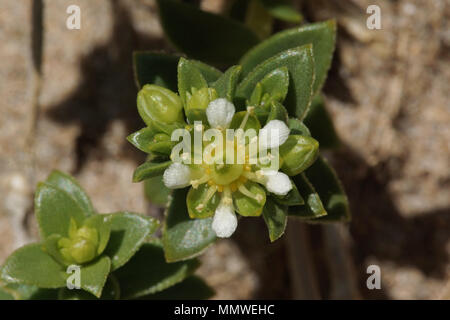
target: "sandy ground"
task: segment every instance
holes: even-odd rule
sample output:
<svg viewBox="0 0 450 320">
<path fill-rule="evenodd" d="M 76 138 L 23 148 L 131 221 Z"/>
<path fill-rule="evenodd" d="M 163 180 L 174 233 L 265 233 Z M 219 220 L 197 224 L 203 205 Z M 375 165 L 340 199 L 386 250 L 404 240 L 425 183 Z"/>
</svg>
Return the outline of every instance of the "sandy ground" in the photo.
<svg viewBox="0 0 450 320">
<path fill-rule="evenodd" d="M 450 33 L 449 1 L 378 1 L 382 11 L 382 30 L 369 31 L 365 26 L 365 9 L 372 1 L 361 0 L 343 1 L 307 0 L 297 2 L 308 20 L 315 21 L 336 17 L 339 25 L 338 46 L 325 91 L 328 109 L 333 114 L 336 128 L 344 144 L 342 149 L 330 154 L 348 191 L 354 217 L 350 226 L 342 228 L 347 235 L 353 274 L 361 298 L 414 299 L 450 299 L 450 152 L 449 61 Z M 76 176 L 88 192 L 99 212 L 113 212 L 126 209 L 158 216 L 159 211 L 144 201 L 141 184 L 131 184 L 131 176 L 136 165 L 144 160 L 144 155 L 131 147 L 123 138 L 143 125 L 135 109 L 136 90 L 132 76 L 131 53 L 136 49 L 172 50 L 164 41 L 152 0 L 75 0 L 45 1 L 43 64 L 39 102 L 41 109 L 36 128 L 32 125 L 33 96 L 36 80 L 33 76 L 30 46 L 32 33 L 31 14 L 32 0 L 0 2 L 0 154 L 0 262 L 17 247 L 36 238 L 37 234 L 33 215 L 32 198 L 36 182 L 42 180 L 54 168 L 66 171 Z M 215 298 L 290 298 L 292 291 L 286 251 L 285 240 L 269 245 L 262 222 L 245 219 L 235 237 L 211 247 L 202 258 L 204 263 L 199 272 L 218 292 Z M 331 281 L 322 264 L 324 245 L 319 241 L 314 243 L 314 257 L 322 297 L 335 297 L 331 289 Z M 82 30 L 68 30 L 65 25 L 66 9 L 71 4 L 80 5 L 82 12 Z M 378 264 L 382 271 L 382 290 L 366 290 L 366 266 Z M 325 228 L 307 227 L 311 240 L 322 239 Z M 215 6 L 209 1 L 208 9 Z"/>
</svg>

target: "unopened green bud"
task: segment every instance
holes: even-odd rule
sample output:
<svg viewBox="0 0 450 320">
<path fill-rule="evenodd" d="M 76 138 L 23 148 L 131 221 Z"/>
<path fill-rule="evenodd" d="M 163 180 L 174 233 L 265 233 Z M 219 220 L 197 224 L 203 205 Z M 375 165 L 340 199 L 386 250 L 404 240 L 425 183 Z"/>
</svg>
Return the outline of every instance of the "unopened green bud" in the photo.
<svg viewBox="0 0 450 320">
<path fill-rule="evenodd" d="M 192 123 L 197 120 L 200 121 L 206 121 L 205 111 L 211 101 L 216 100 L 218 97 L 216 90 L 213 88 L 205 88 L 207 87 L 197 90 L 196 88 L 192 88 L 191 93 L 187 92 L 186 99 L 186 105 L 185 107 L 186 115 L 190 122 Z"/>
<path fill-rule="evenodd" d="M 74 262 L 78 264 L 82 264 L 90 261 L 94 259 L 97 255 L 97 250 L 99 242 L 99 237 L 98 233 L 96 229 L 84 226 L 78 229 L 74 230 L 71 225 L 71 230 L 69 238 L 61 238 L 58 242 L 58 246 L 62 255 L 66 261 L 70 262 Z"/>
<path fill-rule="evenodd" d="M 299 135 L 291 135 L 287 140 L 280 148 L 280 154 L 282 161 L 281 170 L 290 176 L 294 176 L 302 172 L 310 166 L 316 159 L 318 155 L 319 151 L 319 145 L 318 141 L 310 137 Z"/>
<path fill-rule="evenodd" d="M 182 104 L 181 100 L 177 94 L 168 89 L 154 85 L 145 85 L 138 94 L 137 102 L 139 114 L 147 125 L 150 126 L 155 122 L 170 124 L 176 122 L 184 122 L 183 117 Z"/>
</svg>

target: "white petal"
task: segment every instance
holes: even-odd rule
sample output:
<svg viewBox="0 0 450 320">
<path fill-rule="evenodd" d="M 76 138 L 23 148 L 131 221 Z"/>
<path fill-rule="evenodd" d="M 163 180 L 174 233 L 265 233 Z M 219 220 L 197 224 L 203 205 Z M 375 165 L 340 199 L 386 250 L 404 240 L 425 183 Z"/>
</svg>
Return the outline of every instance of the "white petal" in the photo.
<svg viewBox="0 0 450 320">
<path fill-rule="evenodd" d="M 183 164 L 179 163 L 172 163 L 164 172 L 163 177 L 163 181 L 166 186 L 171 189 L 183 188 L 190 185 L 191 176 L 189 167 Z"/>
<path fill-rule="evenodd" d="M 216 209 L 212 224 L 212 228 L 215 232 L 218 237 L 224 238 L 228 238 L 233 234 L 236 229 L 237 225 L 237 219 L 236 215 L 232 206 L 225 205 L 220 203 Z"/>
<path fill-rule="evenodd" d="M 235 108 L 233 104 L 227 100 L 223 98 L 219 98 L 210 102 L 206 110 L 206 113 L 209 124 L 214 128 L 228 128 L 229 124 L 230 124 L 235 112 Z"/>
<path fill-rule="evenodd" d="M 278 147 L 286 141 L 289 136 L 290 130 L 284 122 L 280 120 L 270 120 L 259 132 L 259 144 L 260 148 L 265 149 L 273 148 Z"/>
<path fill-rule="evenodd" d="M 273 171 L 271 171 L 263 174 L 266 176 L 266 181 L 265 185 L 268 191 L 273 193 L 277 195 L 283 196 L 287 194 L 292 188 L 292 184 L 288 176 L 285 174 L 281 172 L 277 172 L 273 174 Z"/>
</svg>

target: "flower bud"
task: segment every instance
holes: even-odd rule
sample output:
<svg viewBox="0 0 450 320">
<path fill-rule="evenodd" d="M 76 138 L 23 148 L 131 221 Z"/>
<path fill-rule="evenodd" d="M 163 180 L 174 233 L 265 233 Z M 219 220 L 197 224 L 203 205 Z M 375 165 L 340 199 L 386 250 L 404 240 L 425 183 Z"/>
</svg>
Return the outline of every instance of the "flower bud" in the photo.
<svg viewBox="0 0 450 320">
<path fill-rule="evenodd" d="M 84 226 L 80 228 L 75 231 L 70 232 L 69 238 L 61 238 L 58 243 L 59 250 L 66 261 L 70 262 L 74 262 L 78 264 L 82 264 L 90 261 L 94 259 L 97 255 L 97 250 L 99 241 L 99 237 L 98 233 L 96 229 Z"/>
<path fill-rule="evenodd" d="M 310 137 L 298 135 L 290 135 L 284 144 L 280 146 L 280 155 L 282 160 L 281 170 L 290 176 L 294 176 L 302 172 L 310 166 L 316 159 L 318 155 L 319 151 L 319 145 L 318 141 Z"/>
<path fill-rule="evenodd" d="M 147 125 L 150 126 L 155 122 L 170 124 L 176 122 L 184 122 L 183 118 L 182 103 L 178 95 L 168 89 L 154 85 L 145 85 L 138 94 L 137 102 L 139 114 Z"/>
<path fill-rule="evenodd" d="M 197 120 L 200 121 L 206 121 L 205 111 L 208 106 L 210 102 L 218 98 L 217 91 L 213 88 L 205 88 L 207 87 L 197 90 L 196 88 L 192 88 L 192 94 L 187 92 L 185 109 L 186 115 L 190 122 L 191 123 Z"/>
</svg>

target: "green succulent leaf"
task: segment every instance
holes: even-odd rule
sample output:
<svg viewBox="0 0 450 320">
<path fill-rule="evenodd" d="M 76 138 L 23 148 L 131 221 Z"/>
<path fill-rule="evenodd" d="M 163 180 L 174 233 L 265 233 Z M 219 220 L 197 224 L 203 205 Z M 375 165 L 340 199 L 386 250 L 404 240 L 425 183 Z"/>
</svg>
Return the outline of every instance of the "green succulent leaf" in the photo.
<svg viewBox="0 0 450 320">
<path fill-rule="evenodd" d="M 69 175 L 64 173 L 57 170 L 54 170 L 49 176 L 46 181 L 46 183 L 62 190 L 68 193 L 77 203 L 85 212 L 86 215 L 90 215 L 95 213 L 95 210 L 88 196 L 75 179 Z"/>
<path fill-rule="evenodd" d="M 314 187 L 320 197 L 322 203 L 327 213 L 327 215 L 318 219 L 311 220 L 310 222 L 348 222 L 351 220 L 351 215 L 348 200 L 342 185 L 333 168 L 329 165 L 327 160 L 320 156 L 311 167 L 306 170 L 305 174 L 310 182 Z"/>
<path fill-rule="evenodd" d="M 36 286 L 17 283 L 6 283 L 3 288 L 4 292 L 5 292 L 11 296 L 16 300 L 57 300 L 57 294 L 59 289 L 50 289 L 40 288 Z"/>
<path fill-rule="evenodd" d="M 264 189 L 258 184 L 250 181 L 247 181 L 243 186 L 254 195 L 260 199 L 257 199 L 250 197 L 239 190 L 233 193 L 233 200 L 234 206 L 236 210 L 240 215 L 245 216 L 258 216 L 262 213 L 264 205 L 266 201 L 266 193 Z"/>
<path fill-rule="evenodd" d="M 319 141 L 321 148 L 325 149 L 332 148 L 336 148 L 340 146 L 340 141 L 334 127 L 332 119 L 325 106 L 323 97 L 319 94 L 313 98 L 310 109 L 304 121 L 305 125 L 307 125 L 310 130 L 313 137 Z"/>
<path fill-rule="evenodd" d="M 192 94 L 193 87 L 198 90 L 203 88 L 207 88 L 208 84 L 202 74 L 197 68 L 191 61 L 183 58 L 180 58 L 178 65 L 178 91 L 183 102 L 186 107 L 187 95 L 188 93 Z"/>
<path fill-rule="evenodd" d="M 132 134 L 127 137 L 127 140 L 137 148 L 144 152 L 149 153 L 153 152 L 152 151 L 150 147 L 154 142 L 153 138 L 156 133 L 156 132 L 153 128 L 149 127 L 146 127 Z"/>
<path fill-rule="evenodd" d="M 111 261 L 109 257 L 105 256 L 102 256 L 97 259 L 91 263 L 80 268 L 80 278 L 81 288 L 86 291 L 94 295 L 95 297 L 100 298 L 102 294 L 103 288 L 106 282 L 111 266 Z"/>
<path fill-rule="evenodd" d="M 145 241 L 147 237 L 154 233 L 159 226 L 159 222 L 156 220 L 151 218 L 128 212 L 119 212 L 117 213 L 108 214 L 111 221 L 111 233 L 110 238 L 104 253 L 111 258 L 111 271 L 116 270 L 125 264 L 135 254 Z"/>
<path fill-rule="evenodd" d="M 70 224 L 70 220 L 74 219 L 77 225 L 81 225 L 88 214 L 69 193 L 65 191 L 47 183 L 39 183 L 37 189 L 35 196 L 35 207 L 37 219 L 41 236 L 44 239 L 53 234 L 58 234 L 64 236 L 68 236 L 68 232 Z"/>
<path fill-rule="evenodd" d="M 297 206 L 293 206 L 289 207 L 288 212 L 290 216 L 292 216 L 303 219 L 313 219 L 326 216 L 327 213 L 318 194 L 309 180 L 306 176 L 304 172 L 292 178 L 294 183 L 305 201 L 305 205 Z"/>
<path fill-rule="evenodd" d="M 303 19 L 302 15 L 295 10 L 289 3 L 289 1 L 281 0 L 260 0 L 266 9 L 273 17 L 287 22 L 296 23 L 300 23 Z"/>
<path fill-rule="evenodd" d="M 147 199 L 153 204 L 160 206 L 164 206 L 168 203 L 168 198 L 171 192 L 171 190 L 165 186 L 162 176 L 158 176 L 144 180 L 144 192 Z"/>
<path fill-rule="evenodd" d="M 284 102 L 285 107 L 288 111 L 289 115 L 303 118 L 309 107 L 312 94 L 312 86 L 314 79 L 314 62 L 312 54 L 312 49 L 311 45 L 307 45 L 293 49 L 290 49 L 268 59 L 257 66 L 242 81 L 239 85 L 236 94 L 238 102 L 246 100 L 250 98 L 255 87 L 264 77 L 275 69 L 286 67 L 289 72 L 289 88 L 287 96 Z"/>
<path fill-rule="evenodd" d="M 267 122 L 271 121 L 272 120 L 280 120 L 284 122 L 287 122 L 288 118 L 288 113 L 285 107 L 280 103 L 276 101 L 273 101 L 270 106 L 270 111 L 267 118 Z"/>
<path fill-rule="evenodd" d="M 270 72 L 262 79 L 260 83 L 262 88 L 262 94 L 263 100 L 262 102 L 267 104 L 273 101 L 283 102 L 287 96 L 289 85 L 289 75 L 288 68 L 284 66 L 285 67 L 278 68 Z M 264 100 L 264 95 L 267 95 L 268 99 Z"/>
<path fill-rule="evenodd" d="M 140 297 L 140 299 L 151 300 L 202 300 L 210 298 L 215 294 L 214 290 L 210 287 L 200 278 L 194 275 L 187 278 L 180 283 L 170 287 L 167 289 L 153 294 Z"/>
<path fill-rule="evenodd" d="M 205 204 L 205 200 L 209 197 L 208 191 L 210 190 L 209 185 L 206 183 L 201 185 L 196 188 L 190 188 L 186 198 L 186 202 L 189 215 L 192 219 L 199 218 L 208 218 L 213 216 L 216 208 L 219 204 L 220 200 L 220 195 L 216 192 Z"/>
<path fill-rule="evenodd" d="M 102 214 L 100 215 L 96 215 L 85 220 L 84 226 L 94 229 L 98 232 L 98 241 L 97 254 L 100 255 L 105 249 L 107 245 L 110 238 L 111 228 L 111 216 Z"/>
<path fill-rule="evenodd" d="M 257 36 L 243 25 L 226 17 L 202 11 L 191 5 L 172 0 L 158 0 L 160 20 L 166 35 L 171 41 L 173 45 L 189 56 L 207 62 L 218 64 L 232 64 L 237 62 L 239 58 L 259 41 Z"/>
<path fill-rule="evenodd" d="M 162 175 L 166 168 L 169 167 L 172 162 L 173 161 L 158 162 L 154 162 L 148 161 L 138 167 L 134 172 L 133 177 L 133 182 L 139 182 L 144 180 L 150 178 Z"/>
<path fill-rule="evenodd" d="M 1 270 L 1 279 L 8 283 L 17 283 L 37 286 L 43 288 L 59 288 L 66 285 L 66 275 L 63 266 L 57 262 L 49 255 L 43 251 L 42 244 L 36 243 L 21 247 L 10 255 L 5 262 Z"/>
<path fill-rule="evenodd" d="M 273 242 L 278 239 L 284 234 L 287 223 L 287 206 L 282 205 L 276 202 L 269 198 L 268 198 L 264 207 L 263 212 L 263 217 L 268 229 L 270 241 Z"/>
<path fill-rule="evenodd" d="M 222 98 L 226 98 L 227 100 L 232 102 L 234 98 L 235 92 L 241 71 L 241 66 L 232 66 L 215 82 L 211 86 L 216 90 L 219 97 Z"/>
<path fill-rule="evenodd" d="M 177 77 L 176 70 L 179 58 L 176 56 L 152 52 L 144 52 L 134 52 L 133 57 L 134 73 L 137 86 L 140 90 L 145 84 L 154 84 L 169 89 L 173 91 L 177 90 Z"/>
<path fill-rule="evenodd" d="M 284 144 L 280 148 L 280 154 L 282 161 L 281 170 L 290 176 L 295 176 L 302 172 L 310 166 L 316 159 L 318 155 L 319 151 L 319 144 L 314 138 L 306 136 L 296 135 L 290 135 Z"/>
<path fill-rule="evenodd" d="M 248 117 L 247 121 L 243 129 L 245 133 L 248 129 L 254 129 L 256 134 L 260 129 L 261 125 L 258 119 L 255 115 L 251 114 Z M 235 114 L 229 126 L 230 129 L 237 129 L 239 128 L 247 113 L 246 111 L 242 111 L 235 113 Z"/>
<path fill-rule="evenodd" d="M 310 131 L 306 125 L 301 121 L 299 119 L 293 118 L 289 118 L 287 123 L 290 130 L 290 134 L 296 135 L 300 135 L 310 137 L 311 135 Z"/>
<path fill-rule="evenodd" d="M 221 77 L 223 73 L 219 70 L 214 67 L 200 61 L 196 60 L 190 59 L 191 64 L 197 68 L 201 73 L 204 78 L 207 82 L 209 84 L 211 84 L 216 81 Z"/>
<path fill-rule="evenodd" d="M 72 264 L 72 261 L 67 260 L 62 254 L 58 245 L 58 243 L 63 237 L 57 234 L 53 234 L 46 238 L 44 242 L 44 246 L 43 247 L 45 252 L 47 253 L 54 259 L 59 263 L 66 266 Z"/>
<path fill-rule="evenodd" d="M 146 84 L 154 84 L 171 90 L 176 91 L 178 87 L 177 72 L 177 68 L 180 57 L 177 56 L 145 51 L 143 52 L 134 52 L 134 72 L 138 88 L 141 89 Z M 217 80 L 222 74 L 222 72 L 215 68 L 199 61 L 193 60 L 189 60 L 202 74 L 208 83 L 211 83 Z"/>
<path fill-rule="evenodd" d="M 172 263 L 165 262 L 164 252 L 161 244 L 156 243 L 146 243 L 140 249 L 126 265 L 118 270 L 114 273 L 120 284 L 122 299 L 133 299 L 164 290 L 182 281 L 193 273 L 199 265 L 197 259 Z"/>
<path fill-rule="evenodd" d="M 98 298 L 92 294 L 81 289 L 74 289 L 62 288 L 58 290 L 58 294 L 57 296 L 59 300 L 98 300 L 96 299 L 105 300 L 118 300 L 120 297 L 120 290 L 119 283 L 113 275 L 109 275 L 109 276 L 103 288 L 100 298 Z"/>
<path fill-rule="evenodd" d="M 179 189 L 173 191 L 172 196 L 165 213 L 165 221 L 162 240 L 163 242 L 166 260 L 172 262 L 189 259 L 199 255 L 210 245 L 215 241 L 216 235 L 211 226 L 212 222 L 212 218 L 200 219 L 190 219 L 186 204 L 187 188 Z"/>
<path fill-rule="evenodd" d="M 266 60 L 286 50 L 305 45 L 306 44 L 312 44 L 315 66 L 315 77 L 313 89 L 314 94 L 320 90 L 326 78 L 327 73 L 330 67 L 335 44 L 336 24 L 335 20 L 329 20 L 323 22 L 310 24 L 278 33 L 256 46 L 243 56 L 239 63 L 243 66 L 242 75 L 245 76 L 250 73 L 253 69 Z"/>
<path fill-rule="evenodd" d="M 149 148 L 150 152 L 157 154 L 159 154 L 169 156 L 172 150 L 172 149 L 176 144 L 176 142 L 175 142 L 167 140 L 166 141 L 154 142 Z"/>
</svg>

